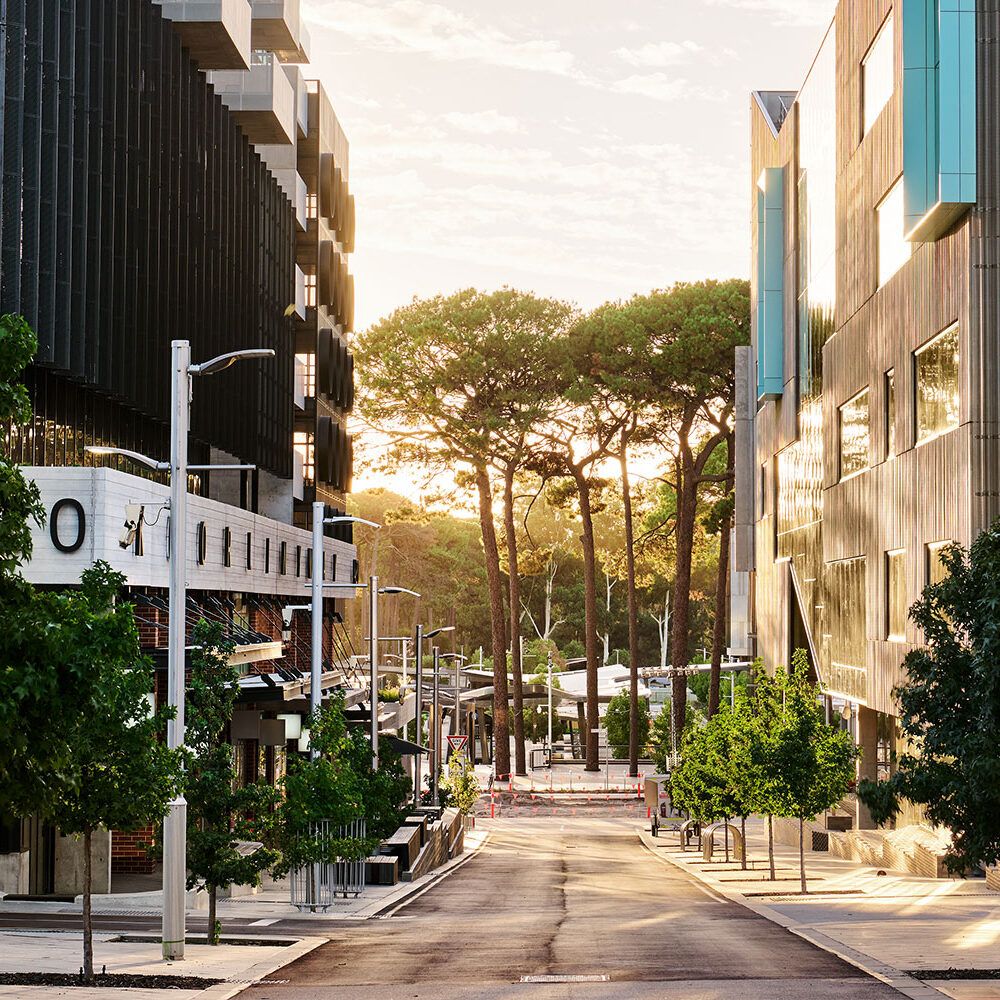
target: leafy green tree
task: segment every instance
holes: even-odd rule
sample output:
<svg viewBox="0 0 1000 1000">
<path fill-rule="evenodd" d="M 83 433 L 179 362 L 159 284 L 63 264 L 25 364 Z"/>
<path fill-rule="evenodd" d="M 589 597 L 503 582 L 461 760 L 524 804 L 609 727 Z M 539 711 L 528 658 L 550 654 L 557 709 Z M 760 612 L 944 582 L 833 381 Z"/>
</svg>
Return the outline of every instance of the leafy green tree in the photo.
<svg viewBox="0 0 1000 1000">
<path fill-rule="evenodd" d="M 551 394 L 539 392 L 539 373 L 548 370 L 549 341 L 557 341 L 572 312 L 566 305 L 508 289 L 488 294 L 472 290 L 412 303 L 377 323 L 358 338 L 357 351 L 365 385 L 361 403 L 364 416 L 393 439 L 395 460 L 416 460 L 428 467 L 454 475 L 476 489 L 490 601 L 491 641 L 494 669 L 494 725 L 497 773 L 510 774 L 508 690 L 505 651 L 507 647 L 503 588 L 494 515 L 494 490 L 490 469 L 500 455 L 514 461 L 522 428 L 529 425 Z"/>
<path fill-rule="evenodd" d="M 613 756 L 617 759 L 628 759 L 630 752 L 632 723 L 630 693 L 623 691 L 613 696 L 607 705 L 604 723 Z M 645 748 L 649 742 L 651 726 L 651 719 L 648 698 L 641 698 L 637 734 L 640 748 Z"/>
<path fill-rule="evenodd" d="M 805 822 L 837 804 L 847 793 L 855 774 L 855 767 L 859 752 L 848 732 L 826 723 L 817 687 L 809 681 L 808 655 L 801 649 L 793 653 L 792 668 L 784 684 L 784 708 L 771 744 L 768 760 L 776 810 L 779 815 L 797 818 L 799 825 L 800 891 L 807 892 L 804 849 Z"/>
<path fill-rule="evenodd" d="M 381 839 L 390 836 L 399 826 L 407 813 L 413 784 L 403 770 L 400 756 L 388 745 L 380 743 L 379 752 L 379 768 L 374 772 L 371 765 L 372 755 L 370 738 L 365 728 L 357 727 L 349 730 L 348 762 L 358 780 L 368 836 Z"/>
<path fill-rule="evenodd" d="M 482 793 L 482 787 L 476 775 L 474 766 L 465 754 L 454 754 L 448 762 L 446 773 L 440 786 L 448 791 L 450 803 L 464 816 L 468 816 L 476 806 Z"/>
<path fill-rule="evenodd" d="M 133 606 L 117 599 L 126 580 L 102 561 L 83 573 L 79 590 L 54 596 L 50 604 L 49 629 L 57 635 L 61 659 L 74 665 L 73 673 L 85 679 L 85 686 L 72 691 L 80 710 L 72 718 L 60 717 L 60 739 L 72 749 L 58 774 L 47 777 L 56 784 L 51 794 L 43 799 L 21 798 L 15 811 L 22 816 L 37 814 L 56 825 L 62 834 L 82 836 L 84 872 L 83 905 L 83 943 L 84 977 L 93 980 L 93 951 L 91 905 L 92 872 L 91 855 L 93 833 L 101 828 L 130 831 L 161 822 L 182 781 L 180 752 L 167 749 L 164 740 L 168 711 L 151 712 L 147 695 L 154 689 L 151 664 L 141 656 Z"/>
<path fill-rule="evenodd" d="M 905 680 L 894 693 L 899 700 L 901 732 L 910 749 L 900 756 L 897 772 L 884 782 L 862 781 L 858 792 L 878 823 L 885 823 L 898 813 L 902 799 L 924 805 L 929 822 L 949 828 L 953 840 L 945 863 L 954 874 L 995 864 L 1000 860 L 1000 680 L 996 669 L 1000 656 L 1000 525 L 999 521 L 979 535 L 968 550 L 954 544 L 941 554 L 947 574 L 942 581 L 926 586 L 919 601 L 910 609 L 910 617 L 923 633 L 926 647 L 910 652 L 904 662 Z"/>
<path fill-rule="evenodd" d="M 187 769 L 185 792 L 188 805 L 187 863 L 189 888 L 204 887 L 209 896 L 208 943 L 218 944 L 221 929 L 216 919 L 218 890 L 234 885 L 260 885 L 262 873 L 276 864 L 281 856 L 272 846 L 275 836 L 273 815 L 281 799 L 277 790 L 269 785 L 254 783 L 239 787 L 233 747 L 227 737 L 238 691 L 239 670 L 228 663 L 235 646 L 219 624 L 200 621 L 194 628 L 190 684 L 186 700 L 186 751 Z M 260 848 L 248 854 L 240 849 L 242 842 L 261 842 Z"/>
<path fill-rule="evenodd" d="M 675 578 L 671 616 L 671 663 L 676 669 L 687 665 L 691 620 L 691 576 L 701 489 L 707 484 L 720 482 L 720 475 L 707 472 L 708 462 L 729 435 L 735 401 L 734 347 L 750 343 L 750 302 L 748 281 L 738 279 L 683 284 L 633 299 L 623 305 L 622 323 L 639 329 L 630 337 L 648 345 L 643 356 L 643 367 L 631 377 L 648 385 L 654 425 L 661 440 L 674 456 L 673 468 L 665 474 L 676 492 L 677 506 L 673 529 L 676 552 Z M 672 699 L 675 725 L 679 731 L 684 724 L 686 677 L 682 673 L 674 678 Z"/>
<path fill-rule="evenodd" d="M 345 722 L 343 697 L 333 699 L 306 720 L 303 727 L 309 729 L 310 753 L 290 757 L 286 774 L 282 780 L 283 799 L 278 818 L 277 843 L 282 858 L 274 870 L 279 877 L 308 865 L 334 863 L 339 860 L 357 860 L 366 856 L 374 846 L 377 838 L 372 834 L 359 838 L 339 836 L 339 829 L 365 816 L 364 783 L 351 765 L 354 748 Z M 329 822 L 336 835 L 324 838 L 316 832 L 322 822 Z"/>
</svg>

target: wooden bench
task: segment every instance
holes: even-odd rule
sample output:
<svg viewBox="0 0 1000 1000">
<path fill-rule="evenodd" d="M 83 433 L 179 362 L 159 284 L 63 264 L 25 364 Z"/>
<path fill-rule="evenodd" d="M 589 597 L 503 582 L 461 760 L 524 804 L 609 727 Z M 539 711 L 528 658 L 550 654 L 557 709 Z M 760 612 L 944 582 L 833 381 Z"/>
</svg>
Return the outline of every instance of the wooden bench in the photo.
<svg viewBox="0 0 1000 1000">
<path fill-rule="evenodd" d="M 398 857 L 401 871 L 410 871 L 421 850 L 421 830 L 417 827 L 403 825 L 393 835 L 382 842 L 379 853 Z"/>
<path fill-rule="evenodd" d="M 404 819 L 402 825 L 419 829 L 420 833 L 420 842 L 421 846 L 426 845 L 431 819 L 428 815 L 410 815 Z"/>
<path fill-rule="evenodd" d="M 394 855 L 376 855 L 365 859 L 365 883 L 371 885 L 396 885 L 399 881 L 399 858 Z"/>
</svg>

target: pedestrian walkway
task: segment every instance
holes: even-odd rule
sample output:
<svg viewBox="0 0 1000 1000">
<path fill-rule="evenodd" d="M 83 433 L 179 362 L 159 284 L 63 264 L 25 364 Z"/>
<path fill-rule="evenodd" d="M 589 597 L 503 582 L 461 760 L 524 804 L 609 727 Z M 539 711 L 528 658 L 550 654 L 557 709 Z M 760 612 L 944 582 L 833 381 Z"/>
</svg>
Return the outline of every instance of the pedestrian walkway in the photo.
<svg viewBox="0 0 1000 1000">
<path fill-rule="evenodd" d="M 367 885 L 361 895 L 335 898 L 327 911 L 301 911 L 291 904 L 288 881 L 269 882 L 255 893 L 219 899 L 217 916 L 224 926 L 227 920 L 233 918 L 275 921 L 293 918 L 316 921 L 331 920 L 367 920 L 417 892 L 447 872 L 481 847 L 489 833 L 481 828 L 466 831 L 464 853 L 413 882 L 400 882 L 393 886 Z M 93 912 L 102 915 L 159 916 L 162 912 L 162 890 L 93 896 Z M 0 900 L 0 914 L 27 913 L 80 914 L 82 896 L 72 903 L 61 903 Z M 189 914 L 203 915 L 207 909 L 207 894 L 191 891 L 187 893 Z"/>
<path fill-rule="evenodd" d="M 282 944 L 223 944 L 215 947 L 187 944 L 184 961 L 167 963 L 162 960 L 160 943 L 117 933 L 94 933 L 94 971 L 135 976 L 177 976 L 222 981 L 204 988 L 168 990 L 171 1000 L 225 1000 L 236 995 L 250 984 L 264 980 L 287 963 L 302 957 L 324 942 L 325 938 L 315 937 L 289 940 Z M 82 939 L 79 933 L 0 931 L 0 973 L 51 973 L 74 974 L 81 968 Z M 64 997 L 86 1000 L 91 993 L 96 1000 L 119 993 L 119 989 L 54 986 L 18 986 L 0 986 L 1 1000 L 53 1000 Z M 162 989 L 131 988 L 120 992 L 131 1000 L 155 1000 L 165 995 Z"/>
<path fill-rule="evenodd" d="M 911 980 L 901 992 L 914 997 L 951 997 L 955 1000 L 1000 1000 L 1000 981 L 988 978 L 961 980 L 921 979 L 921 973 L 953 969 L 973 972 L 1000 969 L 1000 894 L 988 889 L 983 879 L 930 879 L 906 873 L 882 870 L 816 852 L 806 851 L 808 895 L 800 894 L 798 849 L 775 844 L 776 880 L 770 881 L 765 823 L 752 819 L 747 826 L 748 868 L 745 872 L 735 857 L 727 864 L 720 849 L 709 864 L 694 847 L 682 850 L 678 833 L 661 829 L 658 839 L 641 830 L 642 840 L 658 858 L 689 873 L 720 894 L 743 903 L 760 914 L 888 979 Z"/>
</svg>

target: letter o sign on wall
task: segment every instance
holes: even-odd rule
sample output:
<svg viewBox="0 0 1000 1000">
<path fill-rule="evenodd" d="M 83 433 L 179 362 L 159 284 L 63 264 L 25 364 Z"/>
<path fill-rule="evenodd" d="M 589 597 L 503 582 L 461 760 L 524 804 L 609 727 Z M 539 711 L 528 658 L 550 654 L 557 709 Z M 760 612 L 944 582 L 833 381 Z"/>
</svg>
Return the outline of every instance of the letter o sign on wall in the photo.
<svg viewBox="0 0 1000 1000">
<path fill-rule="evenodd" d="M 79 550 L 84 543 L 86 532 L 86 517 L 84 508 L 80 502 L 74 498 L 64 498 L 57 501 L 53 506 L 49 519 L 50 537 L 56 549 L 64 553 L 73 553 Z M 65 540 L 67 531 L 62 529 L 61 516 L 66 508 L 76 512 L 76 535 L 70 540 Z"/>
</svg>

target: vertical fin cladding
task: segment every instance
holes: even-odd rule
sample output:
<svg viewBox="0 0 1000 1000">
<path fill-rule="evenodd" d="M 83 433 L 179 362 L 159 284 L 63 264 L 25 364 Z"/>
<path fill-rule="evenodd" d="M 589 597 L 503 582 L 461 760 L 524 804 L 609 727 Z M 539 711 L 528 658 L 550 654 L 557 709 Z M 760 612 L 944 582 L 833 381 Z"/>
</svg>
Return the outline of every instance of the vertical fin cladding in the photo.
<svg viewBox="0 0 1000 1000">
<path fill-rule="evenodd" d="M 783 167 L 764 169 L 758 182 L 757 330 L 756 334 L 758 379 L 757 394 L 759 400 L 781 397 L 784 381 L 784 270 L 785 248 L 785 171 Z"/>
<path fill-rule="evenodd" d="M 942 236 L 977 197 L 977 153 L 976 0 L 903 0 L 903 136 L 906 237 L 911 241 L 932 241 Z"/>
</svg>

